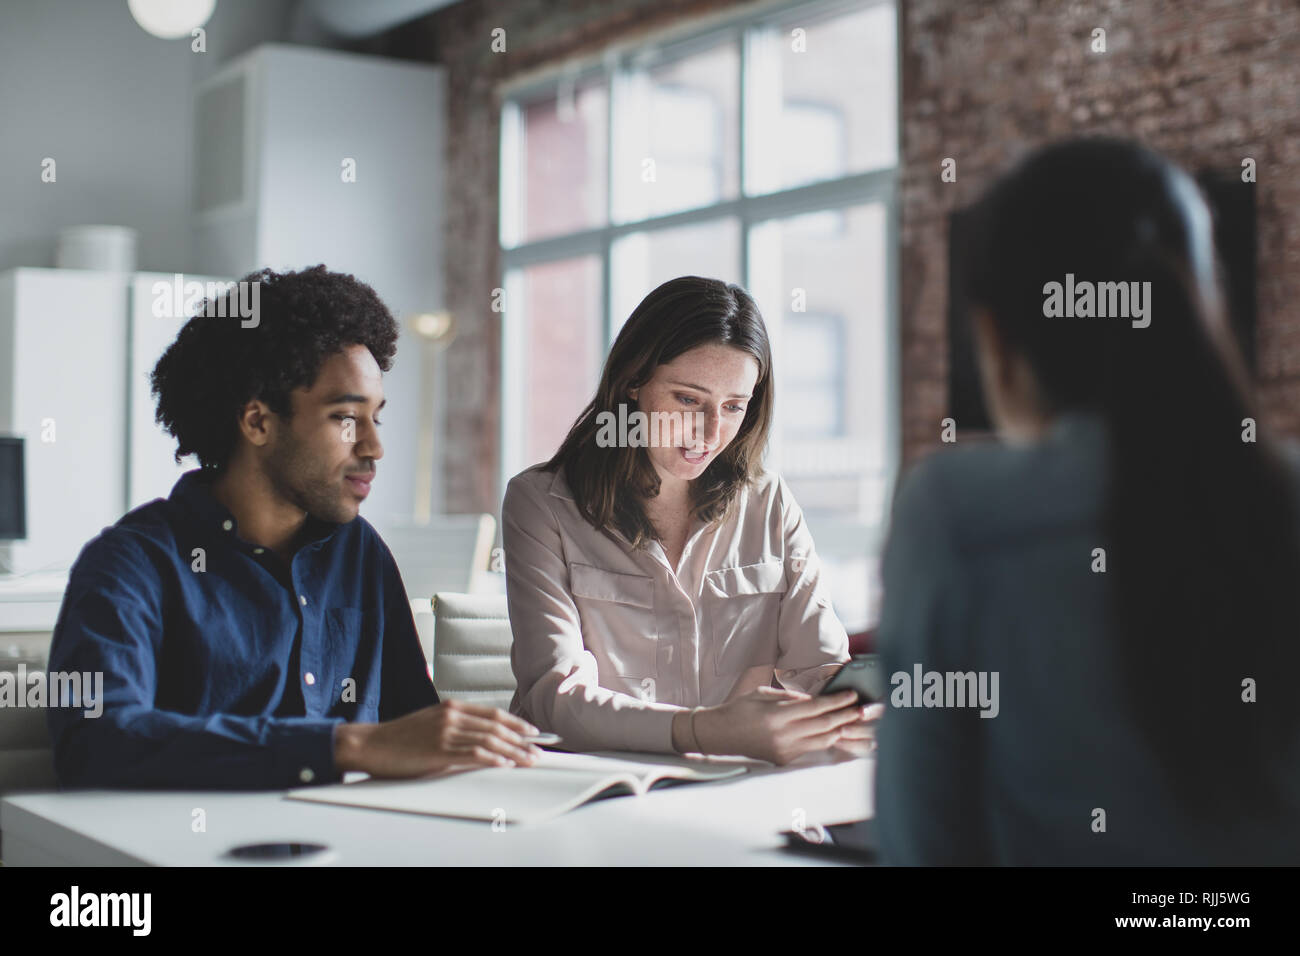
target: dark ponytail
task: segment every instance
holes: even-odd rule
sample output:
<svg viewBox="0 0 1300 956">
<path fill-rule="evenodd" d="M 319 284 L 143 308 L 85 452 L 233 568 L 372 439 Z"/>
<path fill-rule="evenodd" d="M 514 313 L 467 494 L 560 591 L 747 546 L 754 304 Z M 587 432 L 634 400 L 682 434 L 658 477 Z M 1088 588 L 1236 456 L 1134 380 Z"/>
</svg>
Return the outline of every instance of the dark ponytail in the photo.
<svg viewBox="0 0 1300 956">
<path fill-rule="evenodd" d="M 1281 807 L 1277 755 L 1289 752 L 1300 724 L 1300 706 L 1289 684 L 1300 671 L 1300 549 L 1295 480 L 1266 436 L 1248 434 L 1254 421 L 1239 353 L 1228 335 L 1205 207 L 1190 178 L 1163 158 L 1130 142 L 1092 138 L 1060 144 L 1034 154 L 996 183 L 976 207 L 969 300 L 988 308 L 1006 343 L 1031 365 L 1051 411 L 1093 410 L 1106 421 L 1111 451 L 1104 547 L 1114 603 L 1114 648 L 1131 717 L 1192 814 L 1207 820 L 1217 807 L 1252 805 L 1262 813 Z M 1149 283 L 1147 328 L 1121 317 L 1089 318 L 1044 317 L 1044 285 L 1070 273 L 1080 281 Z M 1243 702 L 1247 680 L 1259 690 L 1256 703 Z"/>
</svg>

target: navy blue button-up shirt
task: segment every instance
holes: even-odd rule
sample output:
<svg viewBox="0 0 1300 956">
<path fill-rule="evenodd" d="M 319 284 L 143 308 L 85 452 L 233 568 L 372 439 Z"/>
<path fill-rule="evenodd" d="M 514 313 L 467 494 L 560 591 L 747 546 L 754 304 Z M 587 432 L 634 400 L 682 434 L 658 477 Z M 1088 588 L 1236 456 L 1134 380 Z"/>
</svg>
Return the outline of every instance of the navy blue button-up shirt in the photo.
<svg viewBox="0 0 1300 956">
<path fill-rule="evenodd" d="M 235 517 L 210 494 L 209 475 L 197 468 L 181 476 L 170 495 L 133 510 L 86 545 L 75 562 L 54 631 L 49 666 L 50 672 L 103 672 L 102 712 L 53 706 L 48 713 L 57 776 L 63 786 L 152 787 L 258 789 L 337 781 L 341 776 L 333 761 L 333 731 L 341 721 L 387 721 L 438 701 L 419 642 L 410 606 L 393 556 L 373 527 L 361 516 L 340 525 L 309 517 L 303 543 L 288 565 L 274 552 L 242 540 Z"/>
</svg>

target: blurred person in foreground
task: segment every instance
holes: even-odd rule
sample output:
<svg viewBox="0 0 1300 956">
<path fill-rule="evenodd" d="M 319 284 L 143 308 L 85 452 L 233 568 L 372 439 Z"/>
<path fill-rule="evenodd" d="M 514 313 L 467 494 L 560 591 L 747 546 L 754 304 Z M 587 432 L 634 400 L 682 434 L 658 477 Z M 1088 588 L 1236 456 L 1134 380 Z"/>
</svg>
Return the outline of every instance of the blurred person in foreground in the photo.
<svg viewBox="0 0 1300 956">
<path fill-rule="evenodd" d="M 1121 141 L 1090 138 L 1053 145 L 1032 154 L 994 184 L 974 208 L 968 290 L 985 398 L 1002 442 L 931 456 L 911 472 L 897 496 L 883 572 L 885 593 L 878 639 L 892 691 L 878 734 L 877 813 L 883 860 L 899 864 L 1266 864 L 1300 860 L 1300 701 L 1290 684 L 1300 669 L 1298 478 L 1294 458 L 1255 430 L 1241 360 L 1228 332 L 1207 207 L 1189 175 L 1144 147 Z M 997 692 L 991 707 L 960 706 L 969 673 Z M 1068 310 L 1054 297 L 1073 286 L 1077 299 Z M 1097 283 L 1093 304 L 1084 304 L 1083 282 Z"/>
</svg>

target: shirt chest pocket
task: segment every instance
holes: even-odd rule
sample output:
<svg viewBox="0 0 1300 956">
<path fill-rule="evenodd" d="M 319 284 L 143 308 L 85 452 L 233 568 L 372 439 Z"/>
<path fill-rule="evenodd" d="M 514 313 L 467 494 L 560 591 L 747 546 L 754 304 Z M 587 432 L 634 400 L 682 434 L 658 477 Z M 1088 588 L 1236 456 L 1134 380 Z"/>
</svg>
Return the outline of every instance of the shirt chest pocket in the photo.
<svg viewBox="0 0 1300 956">
<path fill-rule="evenodd" d="M 570 588 L 581 618 L 584 644 L 597 658 L 600 665 L 608 664 L 619 677 L 639 678 L 657 676 L 658 633 L 654 607 L 654 580 L 647 576 L 616 572 L 585 565 L 570 565 Z"/>
<path fill-rule="evenodd" d="M 720 675 L 738 673 L 756 665 L 775 665 L 779 654 L 778 623 L 781 601 L 787 588 L 784 564 L 780 559 L 743 566 L 719 569 L 708 573 L 705 580 L 710 606 L 715 672 Z"/>
</svg>

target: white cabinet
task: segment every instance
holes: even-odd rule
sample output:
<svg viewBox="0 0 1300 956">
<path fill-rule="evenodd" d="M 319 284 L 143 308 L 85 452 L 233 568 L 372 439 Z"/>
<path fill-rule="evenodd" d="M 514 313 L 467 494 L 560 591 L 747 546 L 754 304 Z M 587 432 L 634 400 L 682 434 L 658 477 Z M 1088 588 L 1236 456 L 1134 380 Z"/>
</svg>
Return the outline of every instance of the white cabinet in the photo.
<svg viewBox="0 0 1300 956">
<path fill-rule="evenodd" d="M 416 501 L 420 433 L 429 410 L 421 409 L 422 343 L 406 326 L 411 314 L 444 309 L 442 238 L 445 134 L 445 71 L 439 67 L 343 52 L 266 44 L 231 62 L 201 84 L 196 93 L 194 269 L 237 277 L 265 267 L 281 271 L 323 264 L 333 271 L 350 273 L 373 287 L 401 328 L 395 365 L 385 376 L 385 455 L 364 514 L 375 523 L 406 520 L 420 511 Z M 432 422 L 435 473 L 442 469 L 442 422 Z M 438 513 L 443 505 L 436 491 L 427 508 Z"/>
<path fill-rule="evenodd" d="M 0 432 L 24 437 L 27 540 L 0 544 L 4 563 L 18 573 L 66 571 L 88 541 L 136 505 L 167 495 L 179 474 L 198 465 L 192 457 L 179 466 L 173 462 L 174 440 L 156 424 L 148 376 L 159 356 L 175 337 L 185 317 L 155 317 L 152 308 L 154 283 L 174 281 L 172 274 L 96 272 L 88 270 L 23 268 L 0 274 Z M 217 281 L 187 274 L 187 281 Z"/>
<path fill-rule="evenodd" d="M 137 273 L 129 277 L 127 314 L 129 350 L 127 401 L 126 468 L 126 500 L 124 510 L 129 510 L 159 497 L 167 497 L 181 474 L 199 466 L 196 457 L 186 457 L 179 466 L 173 461 L 177 441 L 154 421 L 156 401 L 150 390 L 150 374 L 159 359 L 189 318 L 170 309 L 154 310 L 155 289 L 163 285 L 170 287 L 178 281 L 176 276 L 152 273 Z M 209 277 L 186 274 L 181 281 L 206 283 L 219 281 Z"/>
<path fill-rule="evenodd" d="M 85 542 L 121 516 L 125 499 L 125 455 L 127 370 L 127 300 L 124 274 L 72 270 L 18 269 L 0 275 L 0 432 L 24 437 L 27 505 L 27 540 L 7 544 L 8 562 L 16 571 L 57 570 L 69 567 Z"/>
<path fill-rule="evenodd" d="M 351 53 L 268 44 L 232 61 L 197 89 L 195 117 L 195 270 L 239 276 L 259 268 L 300 268 L 321 263 L 370 283 L 395 313 L 441 308 L 441 223 L 444 140 L 443 120 L 444 76 L 442 68 Z"/>
</svg>

